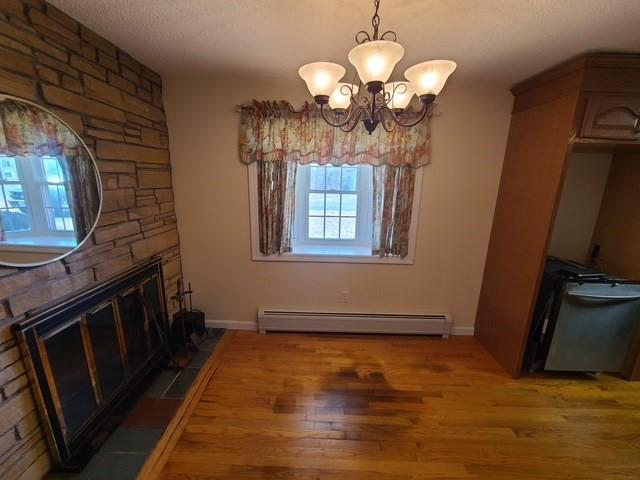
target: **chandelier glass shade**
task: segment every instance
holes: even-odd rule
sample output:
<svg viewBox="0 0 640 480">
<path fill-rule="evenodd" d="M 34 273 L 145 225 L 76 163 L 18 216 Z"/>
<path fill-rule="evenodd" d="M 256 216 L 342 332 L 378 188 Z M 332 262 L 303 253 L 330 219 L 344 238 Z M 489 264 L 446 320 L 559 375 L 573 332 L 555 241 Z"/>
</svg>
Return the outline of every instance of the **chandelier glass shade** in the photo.
<svg viewBox="0 0 640 480">
<path fill-rule="evenodd" d="M 350 107 L 351 101 L 351 94 L 358 94 L 359 87 L 356 85 L 344 83 L 338 83 L 336 87 L 331 95 L 329 99 L 329 107 L 334 110 L 339 109 L 345 110 Z"/>
<path fill-rule="evenodd" d="M 416 92 L 419 96 L 426 95 L 438 95 L 443 88 L 447 79 L 456 68 L 456 63 L 448 60 L 434 60 L 420 63 L 409 68 L 405 71 L 405 77 L 414 87 Z"/>
<path fill-rule="evenodd" d="M 380 0 L 374 0 L 375 13 L 372 19 L 373 34 L 363 31 L 358 32 L 355 37 L 357 45 L 348 53 L 348 60 L 354 66 L 359 78 L 359 84 L 340 82 L 347 70 L 339 64 L 327 62 L 317 62 L 306 64 L 299 69 L 299 75 L 305 81 L 309 91 L 320 108 L 322 116 L 329 124 L 344 131 L 353 130 L 361 121 L 370 134 L 381 124 L 386 131 L 390 131 L 397 125 L 408 128 L 416 125 L 424 119 L 431 105 L 444 86 L 448 78 L 456 68 L 456 63 L 449 60 L 435 60 L 423 62 L 408 68 L 405 72 L 406 81 L 388 82 L 396 65 L 404 57 L 404 49 L 396 40 L 396 34 L 390 30 L 378 35 L 380 20 L 378 13 Z M 409 112 L 408 107 L 414 95 L 418 96 L 422 107 L 420 112 Z"/>
<path fill-rule="evenodd" d="M 393 110 L 403 110 L 408 107 L 415 93 L 415 89 L 411 83 L 403 82 L 393 82 L 384 85 L 385 91 L 392 92 L 389 104 L 389 107 Z"/>
<path fill-rule="evenodd" d="M 305 65 L 299 69 L 299 74 L 305 81 L 310 92 L 314 97 L 323 96 L 330 96 L 334 91 L 338 82 L 344 75 L 346 71 L 345 68 L 338 64 L 326 62 L 316 62 Z"/>
<path fill-rule="evenodd" d="M 376 40 L 363 43 L 353 48 L 348 55 L 349 62 L 355 67 L 361 81 L 365 84 L 372 82 L 386 82 L 390 77 L 397 63 L 401 60 L 404 55 L 404 48 L 398 43 L 386 40 Z"/>
</svg>

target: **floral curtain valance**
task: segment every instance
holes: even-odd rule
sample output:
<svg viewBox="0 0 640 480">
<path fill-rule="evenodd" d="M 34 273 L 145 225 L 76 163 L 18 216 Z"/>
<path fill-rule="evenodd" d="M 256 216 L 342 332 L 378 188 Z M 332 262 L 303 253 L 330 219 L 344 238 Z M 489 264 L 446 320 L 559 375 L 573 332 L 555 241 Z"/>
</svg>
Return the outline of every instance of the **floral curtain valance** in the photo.
<svg viewBox="0 0 640 480">
<path fill-rule="evenodd" d="M 295 111 L 287 101 L 271 102 L 262 102 L 254 101 L 251 105 L 243 106 L 241 113 L 240 136 L 240 154 L 242 162 L 249 163 L 256 161 L 295 161 L 301 164 L 317 163 L 321 165 L 328 164 L 336 165 L 365 163 L 377 166 L 383 165 L 420 167 L 429 163 L 431 150 L 430 145 L 430 116 L 413 128 L 396 128 L 391 132 L 387 132 L 382 128 L 377 128 L 371 136 L 360 124 L 352 132 L 344 132 L 328 124 L 323 120 L 317 107 L 313 104 L 305 103 L 302 109 Z"/>
<path fill-rule="evenodd" d="M 83 148 L 72 131 L 49 113 L 34 106 L 6 99 L 0 103 L 0 154 L 16 156 L 22 156 L 32 154 L 39 156 L 54 156 L 63 155 L 73 157 L 79 156 Z"/>
</svg>

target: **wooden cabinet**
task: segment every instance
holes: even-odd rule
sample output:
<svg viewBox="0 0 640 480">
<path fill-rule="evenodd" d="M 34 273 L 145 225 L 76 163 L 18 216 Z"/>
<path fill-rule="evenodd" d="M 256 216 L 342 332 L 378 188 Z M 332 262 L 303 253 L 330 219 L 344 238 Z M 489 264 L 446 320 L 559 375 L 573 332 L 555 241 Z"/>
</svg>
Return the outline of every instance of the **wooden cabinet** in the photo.
<svg viewBox="0 0 640 480">
<path fill-rule="evenodd" d="M 624 54 L 589 54 L 553 68 L 515 86 L 512 90 L 515 98 L 510 129 L 476 317 L 475 335 L 512 376 L 520 376 L 528 336 L 560 197 L 569 153 L 578 148 L 613 150 L 619 148 L 640 150 L 640 55 Z M 627 377 L 640 379 L 640 354 L 630 361 Z"/>
<path fill-rule="evenodd" d="M 588 95 L 587 103 L 579 134 L 582 138 L 636 141 L 640 142 L 640 96 L 598 94 Z"/>
</svg>

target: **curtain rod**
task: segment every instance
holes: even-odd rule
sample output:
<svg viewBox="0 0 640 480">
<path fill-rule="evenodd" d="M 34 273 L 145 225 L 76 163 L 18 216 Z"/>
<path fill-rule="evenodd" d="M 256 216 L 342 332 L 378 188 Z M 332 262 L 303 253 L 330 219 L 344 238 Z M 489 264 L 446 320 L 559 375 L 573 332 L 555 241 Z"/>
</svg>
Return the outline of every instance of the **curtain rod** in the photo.
<svg viewBox="0 0 640 480">
<path fill-rule="evenodd" d="M 254 101 L 257 103 L 265 103 L 274 104 L 287 103 L 291 112 L 296 113 L 302 112 L 306 108 L 312 107 L 317 109 L 316 103 L 310 103 L 305 101 L 302 107 L 298 111 L 293 107 L 289 101 L 285 100 L 277 100 L 275 101 Z M 255 110 L 256 108 L 255 104 L 251 103 L 247 103 L 243 104 L 238 104 L 234 106 L 234 113 L 241 113 L 245 110 Z M 434 107 L 438 106 L 434 103 L 427 114 L 428 117 L 440 116 L 441 112 L 437 111 Z M 407 108 L 407 113 L 411 114 L 415 113 L 412 107 Z"/>
<path fill-rule="evenodd" d="M 270 106 L 277 105 L 281 105 L 282 103 L 286 103 L 292 113 L 296 113 L 301 112 L 310 107 L 317 108 L 315 104 L 305 101 L 300 109 L 296 110 L 291 103 L 287 100 L 274 100 L 260 101 L 254 100 L 253 103 L 249 103 L 239 104 L 234 106 L 234 113 L 240 113 L 245 110 L 256 110 L 256 104 L 262 104 L 266 103 Z"/>
</svg>

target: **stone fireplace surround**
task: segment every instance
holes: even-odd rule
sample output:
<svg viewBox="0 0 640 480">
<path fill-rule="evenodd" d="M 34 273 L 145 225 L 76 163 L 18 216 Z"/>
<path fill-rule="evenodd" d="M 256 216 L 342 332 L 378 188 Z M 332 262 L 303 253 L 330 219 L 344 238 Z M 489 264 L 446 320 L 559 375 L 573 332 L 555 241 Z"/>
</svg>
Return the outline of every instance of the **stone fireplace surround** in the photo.
<svg viewBox="0 0 640 480">
<path fill-rule="evenodd" d="M 0 479 L 38 478 L 50 469 L 51 461 L 25 368 L 11 326 L 28 312 L 56 302 L 59 298 L 102 281 L 134 264 L 158 255 L 162 258 L 166 297 L 170 298 L 176 291 L 176 281 L 181 271 L 169 158 L 168 136 L 162 99 L 162 82 L 160 76 L 102 37 L 42 0 L 1 0 L 0 9 L 0 92 L 28 99 L 44 106 L 65 120 L 84 140 L 95 155 L 102 178 L 104 193 L 103 211 L 98 225 L 92 237 L 81 250 L 60 261 L 41 267 L 29 269 L 0 268 Z M 177 307 L 169 302 L 169 314 Z"/>
</svg>

